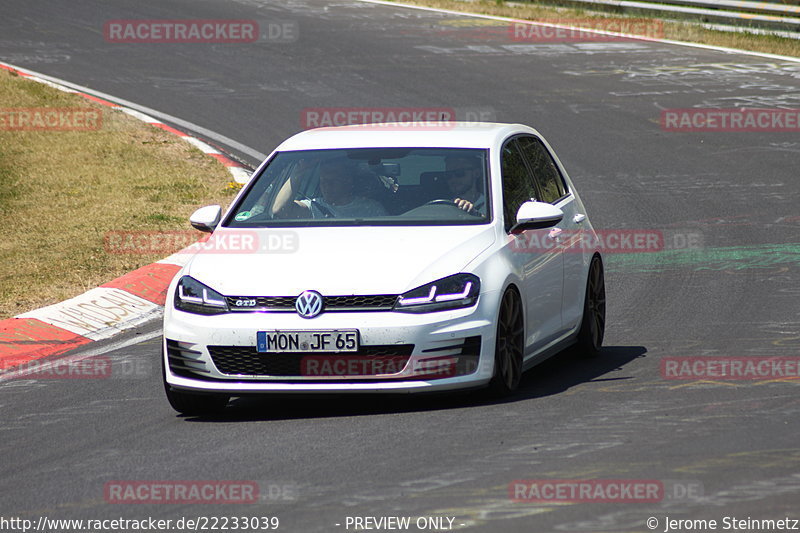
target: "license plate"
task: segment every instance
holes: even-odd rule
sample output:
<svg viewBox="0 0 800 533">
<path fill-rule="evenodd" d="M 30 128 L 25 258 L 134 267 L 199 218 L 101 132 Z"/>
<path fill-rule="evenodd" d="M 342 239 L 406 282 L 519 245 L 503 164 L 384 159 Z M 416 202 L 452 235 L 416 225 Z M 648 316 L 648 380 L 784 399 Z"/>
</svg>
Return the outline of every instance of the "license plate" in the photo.
<svg viewBox="0 0 800 533">
<path fill-rule="evenodd" d="M 333 330 L 313 331 L 301 330 L 297 331 L 287 330 L 275 330 L 271 331 L 257 331 L 257 351 L 264 353 L 323 352 L 356 352 L 359 348 L 358 330 Z"/>
</svg>

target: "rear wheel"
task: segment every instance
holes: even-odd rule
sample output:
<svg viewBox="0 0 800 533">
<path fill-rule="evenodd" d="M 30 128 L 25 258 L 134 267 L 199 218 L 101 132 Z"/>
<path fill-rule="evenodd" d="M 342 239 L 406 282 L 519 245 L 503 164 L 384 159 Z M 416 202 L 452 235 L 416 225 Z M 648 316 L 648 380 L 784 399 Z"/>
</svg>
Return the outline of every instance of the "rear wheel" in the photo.
<svg viewBox="0 0 800 533">
<path fill-rule="evenodd" d="M 227 404 L 229 400 L 229 395 L 194 393 L 173 389 L 166 381 L 164 361 L 162 357 L 162 373 L 164 388 L 168 401 L 173 409 L 182 414 L 189 415 L 198 415 L 209 414 L 221 411 Z"/>
<path fill-rule="evenodd" d="M 598 354 L 602 346 L 604 336 L 606 307 L 605 294 L 604 272 L 601 258 L 596 255 L 592 259 L 589 270 L 582 321 L 577 340 L 577 348 L 580 354 L 587 357 L 592 357 Z"/>
<path fill-rule="evenodd" d="M 489 385 L 490 390 L 494 395 L 505 396 L 510 394 L 517 389 L 522 375 L 522 369 L 524 345 L 524 323 L 521 302 L 518 293 L 510 288 L 503 296 L 500 305 L 498 320 L 493 377 Z"/>
</svg>

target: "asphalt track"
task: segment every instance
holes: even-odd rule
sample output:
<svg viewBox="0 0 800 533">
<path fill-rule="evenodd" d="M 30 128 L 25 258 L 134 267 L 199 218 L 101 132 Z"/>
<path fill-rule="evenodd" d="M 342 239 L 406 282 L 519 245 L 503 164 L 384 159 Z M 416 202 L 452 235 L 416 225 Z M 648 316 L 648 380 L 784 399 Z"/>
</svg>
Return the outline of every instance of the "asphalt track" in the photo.
<svg viewBox="0 0 800 533">
<path fill-rule="evenodd" d="M 639 41 L 608 43 L 520 43 L 463 17 L 353 2 L 228 0 L 44 1 L 5 0 L 0 25 L 0 59 L 114 95 L 180 117 L 267 154 L 284 137 L 301 130 L 301 110 L 312 107 L 451 107 L 463 115 L 480 112 L 496 120 L 532 124 L 548 138 L 574 179 L 597 229 L 663 230 L 670 247 L 680 248 L 689 235 L 695 249 L 607 255 L 608 326 L 603 357 L 585 362 L 565 354 L 526 374 L 518 395 L 499 404 L 474 393 L 443 397 L 239 399 L 220 418 L 178 418 L 166 403 L 160 384 L 158 323 L 128 335 L 131 345 L 94 347 L 114 362 L 111 379 L 48 379 L 0 381 L 0 517 L 99 518 L 278 516 L 282 532 L 346 531 L 347 516 L 454 517 L 453 527 L 484 531 L 648 531 L 645 520 L 694 519 L 749 518 L 800 518 L 800 401 L 797 381 L 768 380 L 687 382 L 662 379 L 662 358 L 680 356 L 799 356 L 798 296 L 800 138 L 793 132 L 680 133 L 663 131 L 658 123 L 661 109 L 703 107 L 800 108 L 800 63 Z M 103 24 L 110 19 L 277 19 L 298 24 L 299 38 L 293 42 L 238 44 L 119 44 L 104 41 Z M 250 480 L 260 484 L 260 502 L 250 504 L 113 504 L 104 497 L 104 485 L 115 480 Z M 653 479 L 666 484 L 662 502 L 511 502 L 508 485 L 516 479 Z"/>
</svg>

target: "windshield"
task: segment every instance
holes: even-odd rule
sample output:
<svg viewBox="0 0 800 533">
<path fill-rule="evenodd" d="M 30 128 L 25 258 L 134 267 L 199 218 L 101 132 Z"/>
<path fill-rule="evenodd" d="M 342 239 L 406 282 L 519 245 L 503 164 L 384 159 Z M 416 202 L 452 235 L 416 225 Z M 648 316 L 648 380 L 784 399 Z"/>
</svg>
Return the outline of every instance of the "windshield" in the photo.
<svg viewBox="0 0 800 533">
<path fill-rule="evenodd" d="M 318 150 L 279 152 L 268 165 L 248 186 L 247 192 L 233 207 L 224 224 L 229 227 L 252 227 L 347 225 L 441 225 L 486 223 L 490 216 L 487 189 L 487 150 L 480 149 L 428 148 L 361 148 L 341 150 Z"/>
</svg>

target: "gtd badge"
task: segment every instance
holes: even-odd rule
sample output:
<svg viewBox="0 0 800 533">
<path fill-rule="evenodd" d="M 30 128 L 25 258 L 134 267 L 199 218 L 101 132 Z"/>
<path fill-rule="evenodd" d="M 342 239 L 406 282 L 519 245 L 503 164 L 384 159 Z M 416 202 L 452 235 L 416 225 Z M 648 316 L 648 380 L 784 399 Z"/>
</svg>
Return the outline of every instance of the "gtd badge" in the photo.
<svg viewBox="0 0 800 533">
<path fill-rule="evenodd" d="M 298 296 L 295 305 L 296 310 L 299 315 L 304 318 L 312 318 L 321 313 L 323 306 L 323 299 L 321 294 L 315 291 L 309 291 L 305 291 Z"/>
</svg>

